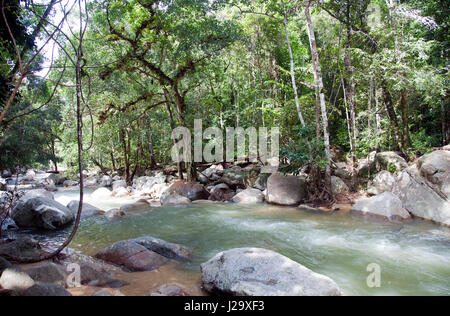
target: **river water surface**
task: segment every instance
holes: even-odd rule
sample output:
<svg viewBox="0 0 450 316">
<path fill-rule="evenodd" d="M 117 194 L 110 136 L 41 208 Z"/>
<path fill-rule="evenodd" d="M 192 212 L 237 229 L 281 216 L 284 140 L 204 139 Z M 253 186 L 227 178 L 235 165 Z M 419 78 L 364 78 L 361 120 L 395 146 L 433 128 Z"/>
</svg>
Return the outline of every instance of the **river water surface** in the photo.
<svg viewBox="0 0 450 316">
<path fill-rule="evenodd" d="M 200 283 L 199 265 L 208 260 L 219 252 L 233 248 L 246 247 L 259 247 L 273 250 L 282 254 L 318 273 L 324 274 L 334 279 L 347 295 L 450 295 L 450 230 L 431 223 L 417 220 L 403 225 L 387 223 L 352 216 L 346 213 L 320 214 L 310 213 L 293 208 L 284 208 L 262 204 L 249 206 L 233 204 L 193 204 L 186 206 L 152 208 L 116 221 L 110 221 L 102 217 L 93 217 L 83 220 L 78 233 L 71 247 L 76 252 L 91 255 L 117 241 L 148 235 L 190 247 L 194 250 L 192 261 L 186 264 L 177 264 L 172 271 L 179 279 L 183 279 L 183 275 L 194 283 Z M 106 210 L 134 200 L 130 198 L 102 200 L 94 200 L 89 197 L 92 190 L 87 190 L 85 201 Z M 369 274 L 367 267 L 374 262 L 381 267 L 381 288 L 369 288 L 366 281 Z M 56 199 L 64 205 L 77 198 L 78 191 L 66 190 L 56 193 Z M 131 274 L 134 278 L 139 279 L 139 275 Z"/>
</svg>

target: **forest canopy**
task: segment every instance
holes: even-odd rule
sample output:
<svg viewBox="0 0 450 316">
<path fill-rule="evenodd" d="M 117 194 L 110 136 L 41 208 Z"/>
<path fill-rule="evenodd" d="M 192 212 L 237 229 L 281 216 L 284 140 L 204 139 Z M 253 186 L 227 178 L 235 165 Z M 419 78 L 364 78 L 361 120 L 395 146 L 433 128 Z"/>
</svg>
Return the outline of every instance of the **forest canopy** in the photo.
<svg viewBox="0 0 450 316">
<path fill-rule="evenodd" d="M 283 161 L 290 171 L 297 171 L 308 162 L 325 169 L 341 154 L 355 163 L 373 151 L 400 151 L 410 160 L 436 147 L 447 145 L 450 139 L 448 74 L 449 66 L 449 5 L 444 1 L 413 0 L 401 1 L 391 0 L 295 1 L 273 0 L 176 0 L 87 1 L 69 0 L 27 1 L 1 0 L 0 48 L 0 169 L 46 165 L 57 169 L 60 164 L 76 172 L 78 150 L 76 120 L 82 118 L 82 158 L 85 167 L 96 167 L 104 171 L 120 171 L 130 182 L 135 175 L 160 165 L 171 165 L 172 129 L 181 125 L 192 129 L 195 119 L 203 119 L 204 126 L 221 128 L 261 126 L 281 128 L 280 148 Z M 194 169 L 187 166 L 187 178 L 195 177 Z"/>
</svg>

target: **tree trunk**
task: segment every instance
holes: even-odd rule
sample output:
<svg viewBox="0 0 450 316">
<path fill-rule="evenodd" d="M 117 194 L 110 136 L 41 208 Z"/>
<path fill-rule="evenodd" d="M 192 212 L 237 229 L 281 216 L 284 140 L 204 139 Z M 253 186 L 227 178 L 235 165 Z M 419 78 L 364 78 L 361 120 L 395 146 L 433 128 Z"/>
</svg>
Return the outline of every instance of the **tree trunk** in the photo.
<svg viewBox="0 0 450 316">
<path fill-rule="evenodd" d="M 401 99 L 400 101 L 402 116 L 403 134 L 404 146 L 405 150 L 411 146 L 409 128 L 409 113 L 408 98 L 407 91 L 408 90 L 404 89 L 401 92 Z"/>
<path fill-rule="evenodd" d="M 129 162 L 128 149 L 126 137 L 126 134 L 124 130 L 122 130 L 120 131 L 120 135 L 121 141 L 123 154 L 124 166 L 124 174 L 126 179 L 127 185 L 129 184 L 130 180 L 130 175 L 131 177 L 130 170 L 130 166 Z"/>
<path fill-rule="evenodd" d="M 283 22 L 285 30 L 286 39 L 288 47 L 290 60 L 290 70 L 292 83 L 292 87 L 294 92 L 295 99 L 297 111 L 300 121 L 303 127 L 307 127 L 304 119 L 299 101 L 298 91 L 297 88 L 295 74 L 295 69 L 294 58 L 290 40 L 290 38 L 288 30 L 288 24 L 287 13 L 284 0 L 282 0 L 282 2 L 284 13 L 284 17 Z"/>
<path fill-rule="evenodd" d="M 151 118 L 149 115 L 147 119 L 148 125 L 147 123 L 148 129 L 148 136 L 147 134 L 148 140 L 148 148 L 150 160 L 150 169 L 154 169 L 156 165 L 155 157 L 154 154 L 153 135 L 151 122 Z"/>
<path fill-rule="evenodd" d="M 404 153 L 404 149 L 403 144 L 404 144 L 400 131 L 399 124 L 395 110 L 393 105 L 392 98 L 388 90 L 386 81 L 382 81 L 382 87 L 384 99 L 385 106 L 393 129 L 395 139 L 398 147 L 397 149 L 398 149 Z"/>
<path fill-rule="evenodd" d="M 328 117 L 325 97 L 324 92 L 323 80 L 322 75 L 318 51 L 317 52 L 317 47 L 315 35 L 310 14 L 309 7 L 309 1 L 305 8 L 305 14 L 306 18 L 311 50 L 316 89 L 319 95 L 320 106 L 322 117 L 323 135 L 324 139 L 325 151 L 328 164 L 326 168 L 327 185 L 331 188 L 331 157 L 330 138 L 328 130 Z"/>
</svg>

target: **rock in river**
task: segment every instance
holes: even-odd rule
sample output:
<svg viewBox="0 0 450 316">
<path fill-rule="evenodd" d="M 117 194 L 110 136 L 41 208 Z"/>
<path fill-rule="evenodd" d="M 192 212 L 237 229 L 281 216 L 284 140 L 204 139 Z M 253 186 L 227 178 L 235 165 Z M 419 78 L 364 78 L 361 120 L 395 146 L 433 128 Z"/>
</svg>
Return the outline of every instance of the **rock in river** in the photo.
<svg viewBox="0 0 450 316">
<path fill-rule="evenodd" d="M 267 183 L 267 194 L 266 198 L 268 203 L 275 204 L 285 206 L 295 206 L 299 205 L 302 200 L 306 198 L 307 194 L 306 187 L 306 181 L 302 178 L 294 176 L 284 176 L 278 173 L 270 176 Z"/>
<path fill-rule="evenodd" d="M 155 252 L 151 251 L 131 240 L 124 240 L 116 243 L 100 251 L 95 257 L 122 267 L 132 272 L 147 271 L 151 271 L 156 269 L 163 265 L 167 262 L 167 259 Z"/>
<path fill-rule="evenodd" d="M 128 240 L 120 241 L 101 251 L 96 256 L 96 258 L 121 266 L 131 271 L 151 271 L 158 268 L 167 262 L 168 259 L 172 259 L 182 261 L 190 260 L 190 252 L 188 248 L 180 245 L 171 243 L 149 236 L 145 236 L 139 238 Z"/>
<path fill-rule="evenodd" d="M 234 203 L 247 204 L 252 204 L 263 203 L 264 201 L 264 196 L 262 192 L 260 190 L 256 189 L 248 189 L 239 193 L 235 196 L 233 197 L 233 201 Z"/>
<path fill-rule="evenodd" d="M 19 227 L 32 228 L 40 228 L 50 230 L 56 230 L 61 228 L 74 221 L 74 216 L 71 210 L 56 201 L 45 198 L 33 198 L 26 201 L 20 201 L 16 206 L 11 213 L 11 217 Z"/>
<path fill-rule="evenodd" d="M 240 248 L 219 253 L 213 258 L 207 262 L 201 265 L 202 277 L 202 282 L 206 291 L 213 294 L 243 296 L 338 296 L 343 294 L 336 283 L 328 277 L 315 273 L 298 263 L 288 258 L 270 250 L 255 248 Z"/>
<path fill-rule="evenodd" d="M 394 220 L 406 220 L 412 218 L 408 211 L 403 208 L 401 200 L 396 196 L 390 192 L 386 192 L 368 199 L 361 199 L 352 207 L 351 211 L 355 213 L 359 213 L 365 215 L 371 215 L 380 217 L 385 218 L 391 221 Z"/>
</svg>

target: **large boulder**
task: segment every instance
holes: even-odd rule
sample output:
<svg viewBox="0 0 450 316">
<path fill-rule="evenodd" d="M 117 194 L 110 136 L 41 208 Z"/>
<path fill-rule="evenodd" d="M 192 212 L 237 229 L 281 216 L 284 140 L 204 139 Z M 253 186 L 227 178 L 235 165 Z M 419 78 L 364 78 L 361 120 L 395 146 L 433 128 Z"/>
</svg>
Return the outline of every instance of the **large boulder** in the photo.
<svg viewBox="0 0 450 316">
<path fill-rule="evenodd" d="M 362 179 L 366 178 L 369 174 L 373 174 L 376 173 L 377 164 L 376 161 L 377 153 L 375 152 L 371 152 L 366 158 L 360 159 L 358 161 L 358 165 L 356 169 L 356 172 L 359 178 Z"/>
<path fill-rule="evenodd" d="M 269 178 L 271 174 L 267 173 L 261 173 L 256 180 L 254 186 L 252 186 L 256 189 L 263 191 L 267 189 L 267 184 L 268 178 Z"/>
<path fill-rule="evenodd" d="M 433 184 L 420 175 L 421 173 L 417 165 L 413 165 L 399 174 L 393 189 L 393 193 L 397 195 L 403 203 L 403 207 L 407 209 L 414 216 L 429 220 L 448 226 L 450 226 L 450 203 L 447 196 L 440 191 L 435 189 Z"/>
<path fill-rule="evenodd" d="M 25 237 L 6 243 L 0 244 L 0 255 L 6 259 L 14 261 L 17 258 L 24 260 L 36 260 L 46 253 L 41 249 L 41 248 L 37 240 Z"/>
<path fill-rule="evenodd" d="M 63 177 L 58 174 L 50 174 L 46 179 L 47 184 L 58 186 L 59 185 L 63 185 L 64 181 L 66 181 L 66 178 Z"/>
<path fill-rule="evenodd" d="M 222 295 L 249 296 L 340 296 L 342 293 L 338 286 L 334 281 L 327 277 L 313 272 L 300 264 L 288 258 L 270 250 L 255 248 L 243 248 L 239 249 L 234 249 L 220 253 L 207 262 L 201 265 L 202 281 L 205 290 L 210 293 Z"/>
<path fill-rule="evenodd" d="M 369 182 L 368 187 L 368 194 L 373 195 L 377 195 L 381 194 L 385 192 L 392 192 L 393 189 L 396 181 L 396 177 L 388 171 L 382 171 L 375 175 L 375 176 L 373 180 Z"/>
<path fill-rule="evenodd" d="M 223 175 L 224 171 L 224 169 L 222 165 L 212 165 L 212 166 L 203 171 L 202 174 L 208 178 L 209 179 L 210 179 L 214 176 L 212 175 Z"/>
<path fill-rule="evenodd" d="M 162 196 L 160 201 L 161 201 L 162 206 L 173 206 L 180 205 L 191 204 L 192 202 L 191 200 L 183 196 L 176 194 L 166 194 Z"/>
<path fill-rule="evenodd" d="M 149 250 L 157 253 L 166 258 L 175 260 L 180 261 L 189 261 L 191 257 L 191 250 L 184 246 L 178 244 L 170 243 L 166 241 L 149 236 L 145 236 L 131 240 Z"/>
<path fill-rule="evenodd" d="M 402 171 L 408 167 L 408 164 L 405 159 L 401 157 L 398 153 L 394 152 L 381 152 L 376 155 L 376 159 L 377 169 L 380 170 L 387 170 L 393 172 L 398 172 Z"/>
<path fill-rule="evenodd" d="M 408 211 L 403 208 L 401 200 L 396 196 L 390 192 L 386 192 L 371 198 L 358 200 L 351 210 L 352 212 L 364 215 L 369 215 L 377 217 L 384 218 L 390 221 L 401 220 L 407 220 L 411 218 L 411 216 Z"/>
<path fill-rule="evenodd" d="M 96 199 L 106 199 L 111 197 L 112 195 L 112 191 L 104 187 L 96 190 L 91 194 L 91 198 Z"/>
<path fill-rule="evenodd" d="M 102 214 L 102 211 L 98 208 L 87 203 L 83 203 L 82 210 L 82 218 L 84 218 Z M 79 207 L 79 203 L 80 204 L 78 200 L 75 200 L 70 202 L 67 206 L 67 208 L 71 210 L 75 216 L 77 215 Z"/>
<path fill-rule="evenodd" d="M 155 186 L 159 186 L 161 188 L 166 185 L 167 176 L 163 175 L 164 174 L 159 174 L 152 177 L 141 177 L 137 179 L 134 183 L 134 186 L 136 190 L 142 194 L 147 195 L 152 195 L 156 193 L 154 188 Z"/>
<path fill-rule="evenodd" d="M 333 171 L 333 175 L 342 179 L 351 180 L 353 175 L 353 168 L 349 165 L 345 163 L 341 162 L 337 162 L 339 163 L 335 163 L 335 165 L 332 171 Z"/>
<path fill-rule="evenodd" d="M 235 166 L 226 170 L 225 170 L 224 174 L 220 180 L 220 182 L 227 184 L 230 188 L 234 189 L 238 189 L 238 188 L 242 189 L 254 187 L 255 184 L 260 174 L 261 168 L 259 167 L 254 167 L 250 166 L 245 168 L 242 168 L 238 166 Z"/>
<path fill-rule="evenodd" d="M 100 186 L 103 187 L 108 187 L 112 186 L 113 180 L 111 176 L 106 175 L 104 176 L 100 179 Z"/>
<path fill-rule="evenodd" d="M 37 197 L 41 198 L 45 198 L 49 199 L 54 200 L 54 196 L 53 193 L 43 189 L 34 189 L 36 190 L 32 190 L 26 191 L 26 192 L 21 199 L 21 201 L 26 201 L 32 198 L 37 198 Z"/>
<path fill-rule="evenodd" d="M 233 197 L 233 201 L 234 203 L 247 204 L 252 204 L 263 203 L 264 201 L 264 196 L 262 192 L 260 190 L 256 189 L 248 189 L 239 193 L 235 196 Z"/>
<path fill-rule="evenodd" d="M 235 196 L 235 192 L 231 190 L 229 186 L 225 183 L 221 183 L 211 188 L 209 200 L 212 201 L 217 201 L 224 202 L 231 201 L 234 196 Z"/>
<path fill-rule="evenodd" d="M 134 212 L 139 212 L 147 210 L 151 207 L 149 202 L 145 200 L 140 200 L 134 203 L 128 204 L 126 204 L 121 206 L 120 210 L 126 214 Z"/>
<path fill-rule="evenodd" d="M 346 194 L 350 191 L 349 188 L 343 180 L 338 177 L 334 176 L 332 176 L 331 179 L 331 188 L 333 196 L 338 196 Z"/>
<path fill-rule="evenodd" d="M 165 193 L 172 194 L 177 194 L 185 197 L 193 201 L 200 200 L 204 200 L 209 198 L 209 194 L 203 185 L 199 183 L 191 182 L 178 181 L 171 186 Z"/>
<path fill-rule="evenodd" d="M 302 178 L 294 176 L 284 176 L 278 173 L 275 173 L 269 177 L 267 184 L 267 192 L 266 199 L 268 203 L 285 206 L 294 206 L 299 205 L 301 201 L 307 197 L 306 180 Z"/>
<path fill-rule="evenodd" d="M 74 221 L 74 216 L 71 210 L 56 201 L 45 198 L 33 198 L 26 201 L 20 201 L 11 212 L 11 217 L 19 227 L 32 228 L 40 228 L 50 230 L 56 230 L 61 228 Z"/>
<path fill-rule="evenodd" d="M 66 286 L 66 280 L 67 276 L 65 271 L 62 267 L 57 265 L 53 263 L 49 263 L 42 266 L 31 268 L 26 270 L 26 272 L 35 282 L 44 283 L 50 283 L 62 286 Z"/>
<path fill-rule="evenodd" d="M 132 272 L 147 271 L 151 271 L 156 269 L 163 265 L 167 262 L 167 259 L 160 255 L 131 240 L 124 240 L 116 243 L 104 249 L 95 255 L 95 257 L 105 261 L 122 267 L 123 268 Z"/>
<path fill-rule="evenodd" d="M 99 183 L 99 178 L 96 176 L 91 177 L 86 179 L 84 179 L 84 186 L 86 187 L 90 187 L 97 186 Z"/>
<path fill-rule="evenodd" d="M 3 271 L 0 278 L 0 287 L 7 290 L 13 290 L 15 291 L 20 290 L 24 290 L 35 285 L 35 281 L 26 273 L 18 269 L 14 268 L 8 268 Z"/>
<path fill-rule="evenodd" d="M 125 180 L 117 180 L 119 181 L 114 181 L 112 184 L 112 188 L 113 192 L 117 191 L 117 189 L 121 188 L 125 188 L 125 189 L 127 188 L 127 184 Z"/>
<path fill-rule="evenodd" d="M 80 283 L 83 285 L 96 287 L 117 288 L 127 285 L 125 282 L 115 279 L 107 272 L 102 270 L 98 267 L 92 264 L 86 263 L 80 263 L 80 274 L 81 278 Z"/>
<path fill-rule="evenodd" d="M 72 294 L 66 290 L 63 286 L 52 284 L 43 283 L 39 283 L 25 290 L 19 292 L 18 296 L 31 297 L 65 297 L 72 296 Z"/>
<path fill-rule="evenodd" d="M 421 174 L 428 182 L 432 184 L 433 188 L 444 195 L 449 199 L 450 197 L 450 151 L 440 150 L 442 151 L 436 151 L 430 154 L 424 156 L 419 159 L 417 163 Z"/>
</svg>

